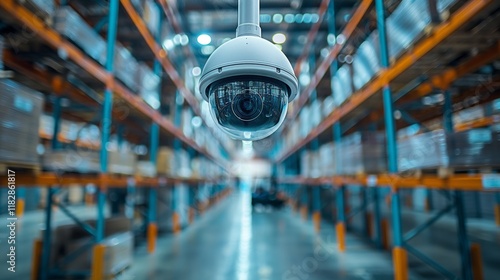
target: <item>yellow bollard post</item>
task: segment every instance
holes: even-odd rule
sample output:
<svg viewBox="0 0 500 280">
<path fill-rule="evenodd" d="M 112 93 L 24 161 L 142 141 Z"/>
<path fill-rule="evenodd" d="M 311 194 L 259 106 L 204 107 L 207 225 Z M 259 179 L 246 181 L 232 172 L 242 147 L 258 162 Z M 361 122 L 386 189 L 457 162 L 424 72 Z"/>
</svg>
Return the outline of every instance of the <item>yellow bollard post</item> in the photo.
<svg viewBox="0 0 500 280">
<path fill-rule="evenodd" d="M 172 220 L 173 232 L 176 234 L 180 232 L 180 217 L 178 213 L 176 212 L 174 212 L 172 216 Z"/>
<path fill-rule="evenodd" d="M 30 279 L 33 280 L 37 280 L 39 275 L 40 267 L 41 263 L 42 245 L 42 240 L 37 238 L 34 242 L 33 249 L 32 264 L 31 271 L 31 275 Z"/>
<path fill-rule="evenodd" d="M 497 226 L 500 226 L 500 204 L 498 204 L 496 205 L 495 206 L 494 212 L 495 216 L 495 221 Z"/>
<path fill-rule="evenodd" d="M 153 253 L 155 250 L 156 246 L 157 234 L 158 230 L 157 225 L 156 223 L 150 223 L 148 224 L 147 233 L 147 247 L 148 253 Z"/>
<path fill-rule="evenodd" d="M 393 261 L 395 277 L 394 279 L 397 280 L 408 280 L 408 266 L 407 253 L 405 249 L 401 247 L 395 247 L 393 250 Z"/>
<path fill-rule="evenodd" d="M 308 210 L 307 206 L 302 206 L 301 209 L 301 216 L 304 221 L 306 221 L 308 216 Z"/>
<path fill-rule="evenodd" d="M 482 258 L 481 254 L 480 245 L 476 243 L 472 243 L 470 248 L 472 265 L 473 277 L 474 280 L 482 280 L 484 279 L 483 268 Z"/>
<path fill-rule="evenodd" d="M 340 252 L 345 252 L 346 248 L 346 242 L 345 238 L 346 230 L 345 225 L 343 222 L 339 222 L 336 226 L 337 240 L 338 244 L 338 248 Z"/>
<path fill-rule="evenodd" d="M 387 219 L 382 219 L 381 224 L 381 231 L 382 237 L 381 235 L 382 240 L 382 244 L 384 249 L 388 250 L 390 249 L 389 240 L 389 224 Z"/>
<path fill-rule="evenodd" d="M 104 266 L 105 246 L 101 244 L 96 244 L 93 249 L 92 263 L 91 272 L 91 280 L 100 280 L 104 279 Z"/>
<path fill-rule="evenodd" d="M 23 216 L 25 207 L 25 202 L 24 198 L 19 198 L 17 201 L 16 212 L 16 216 L 19 218 Z"/>
<path fill-rule="evenodd" d="M 367 212 L 366 215 L 366 223 L 367 233 L 370 238 L 373 238 L 373 214 L 371 212 Z"/>
<path fill-rule="evenodd" d="M 312 217 L 315 231 L 318 232 L 320 231 L 321 225 L 321 213 L 318 211 L 317 211 L 313 213 Z"/>
<path fill-rule="evenodd" d="M 195 216 L 195 209 L 191 207 L 189 209 L 188 216 L 188 220 L 189 224 L 192 224 L 194 222 Z"/>
</svg>

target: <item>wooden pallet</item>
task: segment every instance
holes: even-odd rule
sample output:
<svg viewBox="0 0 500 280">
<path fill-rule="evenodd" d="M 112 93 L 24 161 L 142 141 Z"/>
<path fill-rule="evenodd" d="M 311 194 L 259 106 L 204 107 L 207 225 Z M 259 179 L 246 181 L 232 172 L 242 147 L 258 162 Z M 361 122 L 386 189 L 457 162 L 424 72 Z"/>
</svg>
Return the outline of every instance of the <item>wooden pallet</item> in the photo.
<svg viewBox="0 0 500 280">
<path fill-rule="evenodd" d="M 8 170 L 12 170 L 16 172 L 17 173 L 33 174 L 37 175 L 40 174 L 41 170 L 41 166 L 39 164 L 29 163 L 4 162 L 0 162 L 0 175 L 6 175 L 8 174 Z"/>
</svg>

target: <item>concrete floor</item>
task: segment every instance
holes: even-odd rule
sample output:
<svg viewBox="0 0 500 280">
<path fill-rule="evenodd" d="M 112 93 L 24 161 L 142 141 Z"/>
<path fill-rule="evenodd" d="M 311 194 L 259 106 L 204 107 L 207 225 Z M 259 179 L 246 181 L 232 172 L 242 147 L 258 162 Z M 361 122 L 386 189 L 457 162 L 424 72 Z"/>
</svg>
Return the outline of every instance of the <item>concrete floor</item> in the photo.
<svg viewBox="0 0 500 280">
<path fill-rule="evenodd" d="M 178 235 L 164 234 L 158 240 L 155 254 L 147 254 L 145 244 L 140 245 L 135 252 L 134 265 L 117 278 L 122 280 L 143 279 L 174 279 L 255 280 L 344 279 L 393 279 L 392 260 L 388 252 L 374 250 L 364 238 L 355 234 L 347 234 L 347 252 L 338 254 L 333 225 L 323 221 L 321 233 L 314 233 L 311 221 L 302 221 L 299 216 L 288 209 L 277 211 L 252 211 L 249 202 L 249 194 L 236 193 L 213 208 Z M 7 271 L 6 254 L 0 253 L 0 280 L 29 279 L 33 239 L 39 234 L 39 230 L 43 227 L 43 211 L 28 212 L 19 222 L 17 256 L 17 270 L 15 274 Z M 500 280 L 500 260 L 497 249 L 500 243 L 496 240 L 491 240 L 491 231 L 497 237 L 500 231 L 488 222 L 490 230 L 477 230 L 485 224 L 470 220 L 468 228 L 474 242 L 483 240 L 483 253 L 486 257 L 485 264 L 486 280 Z M 435 229 L 413 241 L 412 245 L 417 246 L 453 270 L 457 269 L 458 254 L 447 242 L 436 238 L 438 232 L 446 228 L 453 232 L 450 222 L 445 219 Z M 410 259 L 411 279 L 444 279 L 435 274 L 428 267 Z M 71 207 L 80 218 L 95 216 L 95 207 Z M 0 227 L 0 252 L 6 252 L 6 228 Z M 426 217 L 404 212 L 405 228 L 411 223 L 409 219 L 420 220 Z M 70 220 L 58 210 L 54 218 L 55 224 Z M 453 236 L 452 232 L 446 232 L 446 236 Z"/>
<path fill-rule="evenodd" d="M 187 228 L 181 235 L 162 238 L 158 241 L 157 252 L 152 255 L 147 254 L 145 248 L 141 248 L 137 251 L 135 264 L 121 279 L 174 279 L 255 280 L 342 279 L 393 279 L 391 258 L 389 254 L 375 251 L 356 237 L 348 235 L 349 253 L 345 254 L 338 253 L 333 227 L 325 225 L 324 230 L 318 235 L 314 233 L 310 223 L 302 221 L 288 209 L 271 212 L 252 212 L 248 195 L 235 195 L 220 204 L 195 224 Z"/>
</svg>

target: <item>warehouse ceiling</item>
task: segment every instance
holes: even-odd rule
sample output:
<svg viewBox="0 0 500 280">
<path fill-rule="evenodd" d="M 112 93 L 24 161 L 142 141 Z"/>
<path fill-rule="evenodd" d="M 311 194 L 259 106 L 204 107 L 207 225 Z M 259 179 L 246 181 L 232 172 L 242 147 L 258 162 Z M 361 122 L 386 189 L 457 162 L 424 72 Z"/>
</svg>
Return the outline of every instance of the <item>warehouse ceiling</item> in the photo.
<svg viewBox="0 0 500 280">
<path fill-rule="evenodd" d="M 199 65 L 203 65 L 213 50 L 228 40 L 235 37 L 238 18 L 238 0 L 210 0 L 206 1 L 190 0 L 180 0 L 177 5 L 183 30 L 189 37 L 190 45 Z M 262 37 L 272 42 L 275 34 L 285 34 L 286 41 L 279 46 L 293 65 L 302 54 L 307 40 L 307 36 L 313 25 L 319 21 L 318 11 L 322 1 L 318 0 L 261 0 L 260 5 L 260 23 L 262 31 Z M 312 45 L 311 51 L 314 55 L 314 61 L 321 59 L 328 47 L 328 25 L 325 17 Z M 357 1 L 353 0 L 334 1 L 337 13 L 336 29 L 341 30 L 346 23 Z M 267 157 L 274 146 L 272 136 L 271 138 L 253 142 L 254 155 L 258 157 Z M 325 78 L 319 85 L 317 89 L 319 98 L 323 98 L 331 94 L 329 78 Z M 202 34 L 210 35 L 211 41 L 208 45 L 201 45 L 197 39 Z M 242 151 L 242 142 L 236 142 L 236 151 Z"/>
</svg>

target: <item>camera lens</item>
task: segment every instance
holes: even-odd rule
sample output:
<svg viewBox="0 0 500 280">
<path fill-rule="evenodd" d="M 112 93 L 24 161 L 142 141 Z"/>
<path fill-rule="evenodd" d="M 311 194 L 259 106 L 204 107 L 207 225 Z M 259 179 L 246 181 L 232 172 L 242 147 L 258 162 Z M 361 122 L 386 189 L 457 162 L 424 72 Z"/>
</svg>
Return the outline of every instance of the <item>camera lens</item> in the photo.
<svg viewBox="0 0 500 280">
<path fill-rule="evenodd" d="M 220 80 L 211 85 L 209 95 L 210 111 L 219 127 L 236 139 L 253 140 L 261 139 L 269 135 L 276 130 L 283 121 L 286 114 L 288 103 L 288 94 L 289 90 L 285 84 L 279 81 L 259 76 L 238 76 Z"/>
<path fill-rule="evenodd" d="M 263 105 L 262 99 L 260 95 L 256 93 L 249 90 L 244 90 L 244 91 L 236 95 L 233 100 L 232 106 L 233 112 L 237 118 L 243 121 L 251 121 L 255 119 L 262 113 Z"/>
</svg>

